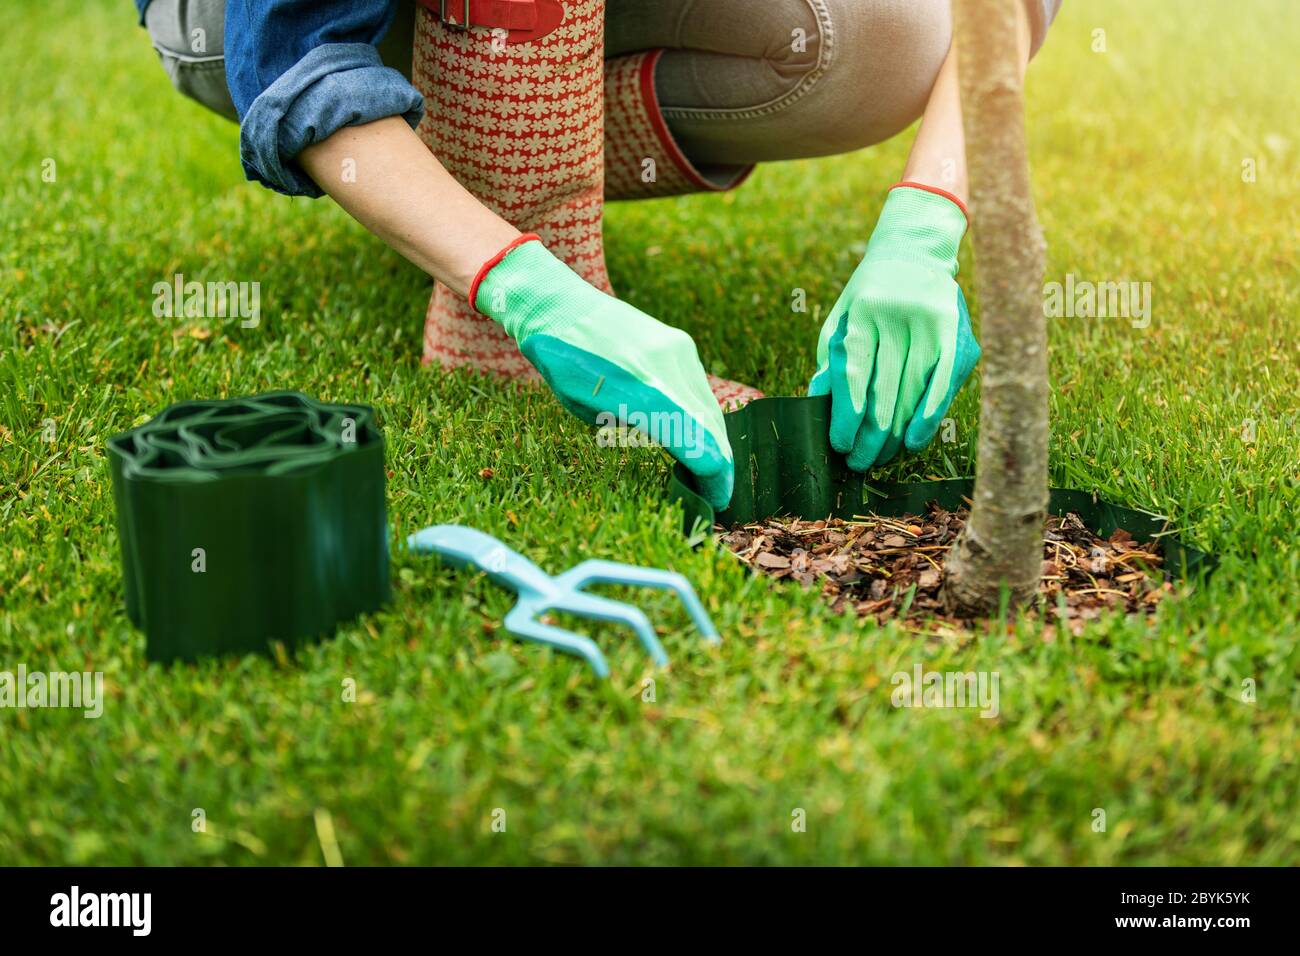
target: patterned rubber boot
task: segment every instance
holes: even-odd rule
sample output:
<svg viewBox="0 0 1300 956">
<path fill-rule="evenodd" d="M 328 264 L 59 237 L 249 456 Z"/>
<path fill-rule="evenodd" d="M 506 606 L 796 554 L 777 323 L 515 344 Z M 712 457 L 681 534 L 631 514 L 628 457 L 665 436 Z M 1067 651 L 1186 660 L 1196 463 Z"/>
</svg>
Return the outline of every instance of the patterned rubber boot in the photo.
<svg viewBox="0 0 1300 956">
<path fill-rule="evenodd" d="M 543 36 L 518 41 L 502 28 L 452 26 L 423 6 L 416 11 L 412 80 L 427 102 L 418 134 L 458 181 L 490 208 L 524 232 L 535 232 L 552 252 L 597 288 L 609 291 L 601 241 L 603 202 L 602 116 L 604 0 L 552 2 L 563 21 Z M 466 300 L 437 282 L 426 314 L 423 360 L 449 367 L 469 366 L 501 377 L 541 379 L 499 324 L 472 309 Z M 449 6 L 459 11 L 459 0 Z"/>
<path fill-rule="evenodd" d="M 611 293 L 604 260 L 601 226 L 605 188 L 604 105 L 604 0 L 535 0 L 539 23 L 529 30 L 452 25 L 423 6 L 417 9 L 411 80 L 426 100 L 425 115 L 417 132 L 448 170 L 477 198 L 523 232 L 537 234 L 549 250 L 595 287 Z M 423 360 L 447 368 L 468 367 L 500 377 L 540 382 L 539 375 L 498 323 L 472 309 L 465 298 L 436 282 L 425 320 Z M 723 408 L 735 407 L 762 393 L 710 375 L 710 384 Z M 461 0 L 451 0 L 448 11 L 464 9 Z"/>
</svg>

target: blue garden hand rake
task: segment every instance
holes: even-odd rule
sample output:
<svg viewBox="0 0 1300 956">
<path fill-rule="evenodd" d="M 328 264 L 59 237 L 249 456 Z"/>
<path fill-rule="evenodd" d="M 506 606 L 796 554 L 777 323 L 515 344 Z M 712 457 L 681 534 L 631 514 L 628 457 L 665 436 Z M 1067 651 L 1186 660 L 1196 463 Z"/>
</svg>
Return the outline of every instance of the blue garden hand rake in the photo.
<svg viewBox="0 0 1300 956">
<path fill-rule="evenodd" d="M 545 644 L 584 658 L 600 678 L 610 673 L 603 653 L 590 638 L 538 620 L 540 614 L 552 610 L 631 626 L 658 667 L 670 662 L 646 615 L 635 606 L 582 592 L 587 585 L 603 583 L 661 588 L 677 594 L 707 643 L 718 643 L 721 639 L 690 583 L 679 573 L 603 560 L 587 560 L 554 578 L 497 539 L 478 530 L 458 525 L 439 525 L 425 528 L 407 537 L 408 548 L 415 553 L 433 553 L 453 567 L 471 567 L 486 573 L 493 582 L 517 592 L 519 599 L 504 620 L 505 629 L 516 637 Z"/>
</svg>

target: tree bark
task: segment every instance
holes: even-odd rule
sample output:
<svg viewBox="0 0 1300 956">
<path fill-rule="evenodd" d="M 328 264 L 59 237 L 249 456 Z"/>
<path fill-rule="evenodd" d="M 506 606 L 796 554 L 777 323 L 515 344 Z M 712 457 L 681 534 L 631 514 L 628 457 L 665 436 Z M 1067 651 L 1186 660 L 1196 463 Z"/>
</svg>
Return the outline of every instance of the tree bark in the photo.
<svg viewBox="0 0 1300 956">
<path fill-rule="evenodd" d="M 1023 68 L 1018 43 L 1017 0 L 954 0 L 953 6 L 973 219 L 972 235 L 983 343 L 981 406 L 974 499 L 969 521 L 953 546 L 946 565 L 944 599 L 951 612 L 970 617 L 998 612 L 1002 587 L 1008 588 L 1012 606 L 1024 605 L 1036 597 L 1042 558 L 1042 532 L 1048 498 L 1048 394 L 1047 329 L 1042 303 L 1045 245 L 1032 200 L 1024 123 Z"/>
</svg>

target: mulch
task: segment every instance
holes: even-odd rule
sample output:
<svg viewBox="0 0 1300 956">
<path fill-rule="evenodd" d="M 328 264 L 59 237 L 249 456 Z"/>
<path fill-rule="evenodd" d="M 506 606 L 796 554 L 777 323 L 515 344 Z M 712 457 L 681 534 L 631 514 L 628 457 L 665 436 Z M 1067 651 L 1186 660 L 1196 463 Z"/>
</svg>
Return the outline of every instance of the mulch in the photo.
<svg viewBox="0 0 1300 956">
<path fill-rule="evenodd" d="M 884 621 L 892 619 L 925 619 L 930 630 L 966 629 L 974 622 L 947 615 L 941 596 L 946 555 L 968 517 L 967 509 L 948 511 L 931 501 L 925 515 L 896 518 L 864 516 L 853 519 L 808 520 L 784 518 L 715 529 L 718 540 L 758 572 L 777 580 L 791 580 L 807 588 L 818 587 L 833 610 Z M 1158 542 L 1140 543 L 1122 529 L 1103 539 L 1091 532 L 1076 513 L 1047 517 L 1044 530 L 1039 612 L 1077 635 L 1085 623 L 1110 611 L 1146 615 L 1173 590 L 1161 571 L 1162 559 Z"/>
</svg>

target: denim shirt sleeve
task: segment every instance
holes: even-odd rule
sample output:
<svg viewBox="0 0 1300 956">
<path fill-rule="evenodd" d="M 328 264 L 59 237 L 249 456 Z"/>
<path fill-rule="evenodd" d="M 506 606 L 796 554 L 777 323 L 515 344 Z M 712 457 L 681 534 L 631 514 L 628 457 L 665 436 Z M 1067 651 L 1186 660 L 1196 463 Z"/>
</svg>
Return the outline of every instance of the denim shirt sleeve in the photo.
<svg viewBox="0 0 1300 956">
<path fill-rule="evenodd" d="M 325 139 L 344 126 L 364 124 L 387 116 L 402 116 L 414 129 L 423 114 L 423 98 L 399 72 L 382 64 L 375 46 L 389 27 L 395 10 L 395 0 L 226 0 L 225 49 L 227 82 L 240 119 L 240 158 L 247 177 L 283 194 L 316 197 L 323 193 L 294 160 L 304 147 Z"/>
</svg>

